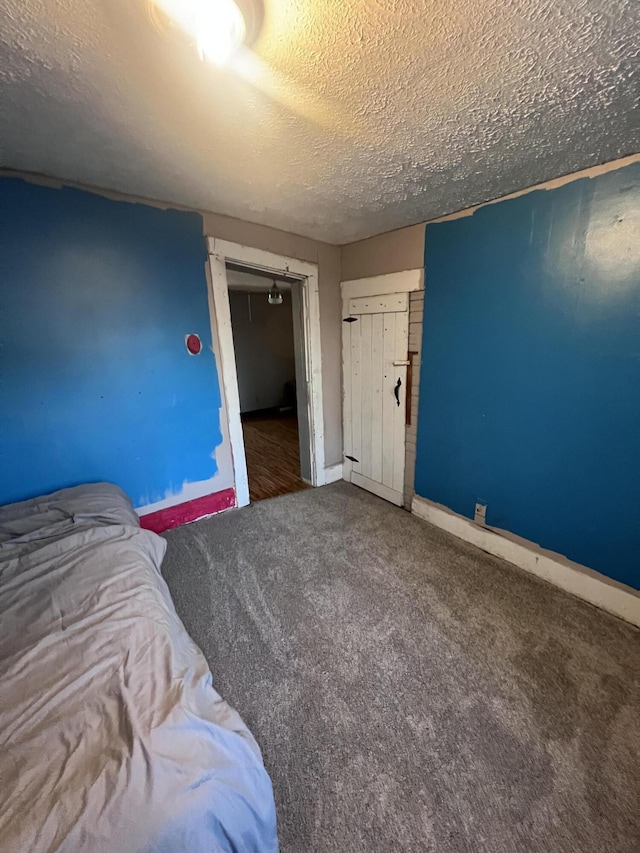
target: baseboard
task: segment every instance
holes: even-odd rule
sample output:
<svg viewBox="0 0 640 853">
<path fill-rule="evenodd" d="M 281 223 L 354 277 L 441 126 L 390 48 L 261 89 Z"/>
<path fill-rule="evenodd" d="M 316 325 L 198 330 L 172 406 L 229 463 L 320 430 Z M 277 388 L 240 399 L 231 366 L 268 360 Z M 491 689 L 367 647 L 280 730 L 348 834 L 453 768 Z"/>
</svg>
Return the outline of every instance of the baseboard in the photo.
<svg viewBox="0 0 640 853">
<path fill-rule="evenodd" d="M 493 555 L 497 556 L 614 615 L 640 628 L 640 593 L 593 570 L 569 560 L 561 555 L 541 548 L 534 543 L 498 529 L 480 526 L 443 506 L 416 495 L 413 499 L 411 509 L 414 515 L 439 527 Z"/>
<path fill-rule="evenodd" d="M 156 511 L 140 517 L 140 526 L 145 529 L 160 533 L 173 528 L 220 512 L 236 506 L 236 496 L 234 488 L 228 488 L 221 491 Z"/>
<path fill-rule="evenodd" d="M 325 467 L 325 484 L 329 484 L 343 479 L 343 466 L 342 462 L 332 466 Z"/>
</svg>

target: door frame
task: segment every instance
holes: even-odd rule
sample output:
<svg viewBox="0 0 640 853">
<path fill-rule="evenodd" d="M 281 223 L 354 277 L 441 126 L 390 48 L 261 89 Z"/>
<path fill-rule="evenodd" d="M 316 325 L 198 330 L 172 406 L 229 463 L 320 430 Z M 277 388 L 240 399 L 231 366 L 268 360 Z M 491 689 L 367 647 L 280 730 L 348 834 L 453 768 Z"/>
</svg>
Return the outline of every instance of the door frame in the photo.
<svg viewBox="0 0 640 853">
<path fill-rule="evenodd" d="M 211 319 L 212 332 L 218 343 L 223 394 L 226 403 L 237 503 L 241 507 L 250 504 L 249 489 L 240 405 L 226 268 L 226 263 L 235 263 L 272 274 L 297 278 L 301 284 L 304 348 L 304 367 L 306 376 L 311 468 L 311 486 L 324 485 L 326 481 L 325 462 L 319 295 L 317 265 L 236 243 L 207 236 L 210 299 L 212 304 Z"/>
<path fill-rule="evenodd" d="M 382 296 L 397 293 L 408 293 L 424 289 L 424 269 L 420 268 L 366 278 L 341 281 L 342 305 L 342 322 L 349 317 L 349 302 L 352 298 Z M 343 479 L 351 482 L 352 462 L 345 457 L 352 454 L 351 442 L 352 438 L 351 423 L 350 371 L 351 353 L 343 327 L 342 337 L 343 413 Z"/>
</svg>

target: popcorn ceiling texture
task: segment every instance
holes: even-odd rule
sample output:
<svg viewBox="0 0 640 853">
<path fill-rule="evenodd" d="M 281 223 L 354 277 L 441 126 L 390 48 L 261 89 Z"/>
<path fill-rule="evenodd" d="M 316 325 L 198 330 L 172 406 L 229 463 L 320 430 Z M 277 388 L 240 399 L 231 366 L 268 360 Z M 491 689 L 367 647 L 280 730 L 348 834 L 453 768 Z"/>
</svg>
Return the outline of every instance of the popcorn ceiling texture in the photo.
<svg viewBox="0 0 640 853">
<path fill-rule="evenodd" d="M 640 4 L 635 0 L 431 0 L 266 0 L 266 25 L 252 55 L 237 68 L 221 69 L 200 61 L 188 36 L 151 22 L 147 0 L 0 0 L 0 165 L 218 212 L 334 243 L 344 243 L 455 211 L 640 149 Z"/>
</svg>

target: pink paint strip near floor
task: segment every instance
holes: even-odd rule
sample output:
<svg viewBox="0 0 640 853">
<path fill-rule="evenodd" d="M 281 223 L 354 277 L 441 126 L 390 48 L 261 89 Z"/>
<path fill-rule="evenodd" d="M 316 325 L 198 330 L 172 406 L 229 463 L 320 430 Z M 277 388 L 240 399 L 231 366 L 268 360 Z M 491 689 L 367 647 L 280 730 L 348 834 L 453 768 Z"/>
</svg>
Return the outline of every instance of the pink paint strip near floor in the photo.
<svg viewBox="0 0 640 853">
<path fill-rule="evenodd" d="M 236 506 L 236 497 L 234 488 L 229 488 L 218 492 L 145 515 L 140 518 L 140 526 L 153 532 L 160 533 L 172 528 L 182 525 Z"/>
</svg>

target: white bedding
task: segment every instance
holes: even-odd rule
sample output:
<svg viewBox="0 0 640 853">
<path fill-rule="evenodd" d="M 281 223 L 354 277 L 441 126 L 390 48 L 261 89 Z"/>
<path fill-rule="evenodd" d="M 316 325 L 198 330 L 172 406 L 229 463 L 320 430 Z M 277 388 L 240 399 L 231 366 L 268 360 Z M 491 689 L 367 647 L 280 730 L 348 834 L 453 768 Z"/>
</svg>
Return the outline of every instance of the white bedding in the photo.
<svg viewBox="0 0 640 853">
<path fill-rule="evenodd" d="M 141 529 L 128 499 L 115 486 L 101 484 L 68 489 L 40 499 L 0 507 L 0 847 L 6 853 L 44 853 L 86 851 L 98 853 L 212 853 L 216 851 L 276 853 L 277 843 L 273 791 L 256 743 L 239 716 L 214 691 L 208 665 L 179 620 L 159 570 L 166 546 L 164 539 Z"/>
</svg>

